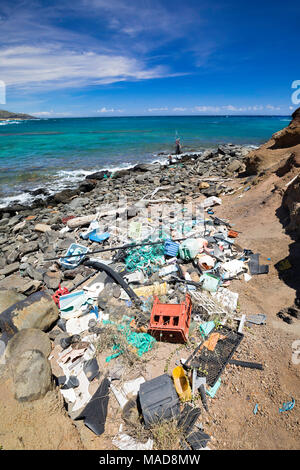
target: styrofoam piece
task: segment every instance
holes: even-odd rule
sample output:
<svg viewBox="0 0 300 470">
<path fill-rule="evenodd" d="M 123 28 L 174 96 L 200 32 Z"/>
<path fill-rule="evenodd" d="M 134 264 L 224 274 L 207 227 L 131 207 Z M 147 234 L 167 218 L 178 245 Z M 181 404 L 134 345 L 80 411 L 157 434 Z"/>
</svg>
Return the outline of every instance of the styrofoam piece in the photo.
<svg viewBox="0 0 300 470">
<path fill-rule="evenodd" d="M 76 401 L 76 397 L 75 390 L 72 388 L 68 389 L 60 389 L 61 394 L 63 395 L 64 399 L 71 403 L 75 403 Z"/>
<path fill-rule="evenodd" d="M 192 395 L 194 396 L 196 392 L 201 385 L 206 385 L 206 378 L 204 377 L 199 377 L 197 374 L 197 369 L 195 368 L 193 368 L 192 383 Z"/>
<path fill-rule="evenodd" d="M 93 319 L 97 320 L 96 314 L 92 313 L 91 314 L 87 314 L 78 318 L 72 318 L 66 321 L 66 329 L 67 333 L 72 334 L 79 334 L 84 331 L 88 330 L 88 324 L 91 319 Z"/>
<path fill-rule="evenodd" d="M 217 292 L 211 294 L 227 311 L 232 312 L 236 311 L 239 294 L 233 292 L 226 288 L 222 287 L 220 287 Z"/>
<path fill-rule="evenodd" d="M 90 344 L 86 350 L 83 356 L 83 360 L 86 361 L 93 359 L 93 358 L 95 355 L 96 350 L 95 346 L 91 343 Z"/>
<path fill-rule="evenodd" d="M 234 259 L 226 262 L 222 264 L 222 268 L 228 273 L 230 277 L 233 277 L 242 272 L 245 267 L 245 265 L 243 261 Z"/>
<path fill-rule="evenodd" d="M 112 439 L 112 443 L 121 450 L 152 450 L 153 448 L 153 442 L 154 441 L 149 438 L 147 442 L 145 443 L 140 443 L 130 436 L 122 432 L 123 426 L 121 423 L 118 434 Z"/>
<path fill-rule="evenodd" d="M 213 196 L 206 198 L 200 205 L 204 208 L 212 207 L 212 206 L 216 205 L 220 205 L 222 204 L 222 200 L 220 198 Z"/>
<path fill-rule="evenodd" d="M 93 298 L 97 298 L 100 293 L 104 288 L 104 283 L 99 282 L 94 284 L 90 287 L 89 286 L 85 286 L 83 289 L 88 292 L 89 296 Z"/>
<path fill-rule="evenodd" d="M 64 233 L 66 233 L 70 231 L 70 228 L 67 226 L 66 226 L 62 228 L 59 232 L 63 234 Z"/>
<path fill-rule="evenodd" d="M 136 272 L 126 274 L 124 277 L 128 283 L 133 283 L 135 282 L 140 283 L 144 283 L 145 279 L 145 277 L 142 271 L 134 271 Z"/>
<path fill-rule="evenodd" d="M 144 383 L 145 381 L 144 377 L 139 377 L 136 379 L 134 379 L 130 381 L 125 382 L 123 386 L 123 389 L 126 395 L 131 394 L 135 396 L 138 394 L 140 387 L 141 383 Z"/>
<path fill-rule="evenodd" d="M 111 385 L 110 387 L 114 394 L 122 410 L 128 401 L 126 395 L 122 389 L 119 390 L 119 389 L 112 384 Z"/>
<path fill-rule="evenodd" d="M 238 331 L 240 333 L 242 333 L 244 325 L 246 318 L 246 316 L 247 315 L 243 314 L 240 320 Z"/>
<path fill-rule="evenodd" d="M 175 264 L 171 264 L 167 266 L 166 266 L 159 270 L 159 273 L 158 273 L 160 277 L 163 277 L 175 272 L 178 270 L 177 266 Z"/>
<path fill-rule="evenodd" d="M 73 407 L 72 408 L 72 412 L 76 411 L 80 409 L 88 403 L 92 396 L 89 392 L 89 385 L 90 383 L 83 370 L 78 374 L 78 376 L 77 377 L 79 381 L 79 385 L 75 390 L 76 397 L 76 401 Z"/>
<path fill-rule="evenodd" d="M 190 291 L 194 291 L 196 290 L 196 286 L 187 284 L 187 290 Z M 187 272 L 186 272 L 184 277 L 186 277 L 184 278 L 188 281 L 192 281 L 192 279 L 189 273 Z"/>
</svg>

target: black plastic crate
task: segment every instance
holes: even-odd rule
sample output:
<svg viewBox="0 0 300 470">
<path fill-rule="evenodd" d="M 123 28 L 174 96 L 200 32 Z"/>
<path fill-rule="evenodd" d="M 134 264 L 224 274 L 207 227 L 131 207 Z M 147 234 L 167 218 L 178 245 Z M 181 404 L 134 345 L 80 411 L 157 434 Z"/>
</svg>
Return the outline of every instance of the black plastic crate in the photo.
<svg viewBox="0 0 300 470">
<path fill-rule="evenodd" d="M 168 374 L 165 374 L 145 382 L 140 385 L 139 396 L 139 402 L 145 423 L 146 427 L 161 420 L 169 420 L 178 417 L 180 413 L 180 402 L 172 380 Z"/>
<path fill-rule="evenodd" d="M 198 376 L 206 377 L 206 383 L 212 388 L 222 373 L 225 367 L 230 360 L 242 340 L 244 335 L 225 326 L 224 326 L 216 330 L 214 328 L 214 333 L 218 332 L 222 335 L 226 336 L 226 338 L 222 340 L 218 340 L 214 351 L 210 351 L 205 347 L 199 350 L 199 346 L 190 357 L 185 364 L 185 368 L 198 368 Z"/>
</svg>

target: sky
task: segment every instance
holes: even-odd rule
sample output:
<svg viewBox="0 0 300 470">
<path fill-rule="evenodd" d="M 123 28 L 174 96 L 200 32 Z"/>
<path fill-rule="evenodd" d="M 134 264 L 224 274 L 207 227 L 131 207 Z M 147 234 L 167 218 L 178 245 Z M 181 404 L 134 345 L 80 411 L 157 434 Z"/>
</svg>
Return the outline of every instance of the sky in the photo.
<svg viewBox="0 0 300 470">
<path fill-rule="evenodd" d="M 46 1 L 38 0 L 1 0 L 0 5 L 0 108 L 16 112 L 24 112 L 42 117 L 121 116 L 144 115 L 289 115 L 300 105 L 292 98 L 300 87 L 300 3 L 289 0 L 254 0 L 247 2 L 236 0 L 53 0 Z M 4 87 L 7 102 L 1 104 Z"/>
</svg>

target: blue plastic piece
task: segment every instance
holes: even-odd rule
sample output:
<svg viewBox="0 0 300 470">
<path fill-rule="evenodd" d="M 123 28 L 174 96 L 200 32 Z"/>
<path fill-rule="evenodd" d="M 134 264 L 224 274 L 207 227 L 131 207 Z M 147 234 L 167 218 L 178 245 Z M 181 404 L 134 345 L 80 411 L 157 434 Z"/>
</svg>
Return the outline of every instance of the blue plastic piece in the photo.
<svg viewBox="0 0 300 470">
<path fill-rule="evenodd" d="M 164 254 L 168 256 L 174 257 L 174 256 L 176 257 L 178 253 L 180 244 L 168 240 L 165 242 L 164 249 Z"/>
<path fill-rule="evenodd" d="M 205 337 L 209 335 L 210 332 L 214 329 L 215 325 L 214 321 L 210 321 L 200 324 L 199 328 L 201 335 Z"/>
<path fill-rule="evenodd" d="M 284 403 L 283 404 L 282 408 L 279 408 L 279 412 L 282 412 L 289 411 L 294 408 L 295 402 L 295 401 L 292 397 L 292 401 Z"/>
<path fill-rule="evenodd" d="M 102 233 L 98 233 L 97 229 L 94 230 L 94 231 L 89 234 L 89 238 L 91 241 L 98 242 L 102 242 L 109 238 L 110 237 L 110 233 L 106 232 Z"/>
<path fill-rule="evenodd" d="M 210 388 L 210 390 L 206 390 L 206 392 L 211 398 L 215 398 L 214 397 L 221 384 L 221 378 L 219 378 L 216 383 L 215 383 L 213 387 Z"/>
<path fill-rule="evenodd" d="M 258 404 L 256 404 L 253 411 L 254 415 L 256 415 L 258 410 Z"/>
<path fill-rule="evenodd" d="M 78 266 L 83 256 L 79 255 L 84 255 L 88 252 L 88 248 L 82 245 L 76 244 L 77 243 L 72 243 L 68 249 L 66 255 L 65 254 L 66 257 L 72 255 L 78 255 L 71 258 L 60 258 L 59 261 L 61 265 L 62 266 L 68 269 L 72 269 Z"/>
<path fill-rule="evenodd" d="M 89 313 L 94 313 L 98 319 L 99 316 L 99 314 L 98 307 L 96 306 L 94 306 L 90 311 Z"/>
</svg>

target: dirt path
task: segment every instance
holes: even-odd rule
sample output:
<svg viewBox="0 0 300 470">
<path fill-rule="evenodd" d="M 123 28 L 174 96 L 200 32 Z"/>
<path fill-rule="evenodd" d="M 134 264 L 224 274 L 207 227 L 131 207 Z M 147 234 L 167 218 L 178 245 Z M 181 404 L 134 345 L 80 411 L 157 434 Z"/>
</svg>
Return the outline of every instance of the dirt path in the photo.
<svg viewBox="0 0 300 470">
<path fill-rule="evenodd" d="M 300 321 L 296 320 L 290 325 L 275 316 L 279 310 L 292 304 L 295 298 L 295 290 L 280 279 L 274 265 L 289 255 L 293 240 L 286 234 L 276 213 L 281 204 L 282 196 L 280 189 L 272 192 L 276 186 L 283 187 L 294 176 L 291 173 L 280 179 L 274 174 L 247 192 L 238 192 L 244 195 L 240 199 L 237 194 L 223 198 L 223 205 L 215 209 L 215 215 L 226 218 L 234 224 L 234 229 L 242 232 L 237 240 L 240 246 L 261 254 L 259 263 L 271 265 L 269 274 L 254 276 L 248 283 L 233 281 L 229 289 L 238 293 L 242 313 L 250 314 L 263 313 L 267 315 L 267 324 L 245 329 L 245 337 L 234 357 L 239 359 L 260 362 L 265 366 L 263 371 L 238 368 L 231 365 L 227 366 L 222 378 L 222 384 L 215 398 L 210 400 L 211 416 L 206 415 L 206 431 L 216 437 L 210 448 L 223 449 L 299 449 L 300 445 L 300 365 L 292 364 L 292 342 L 300 339 Z M 279 410 L 283 402 L 291 401 L 292 396 L 296 402 L 294 409 L 280 414 Z M 258 402 L 258 412 L 254 416 L 253 409 Z"/>
</svg>

